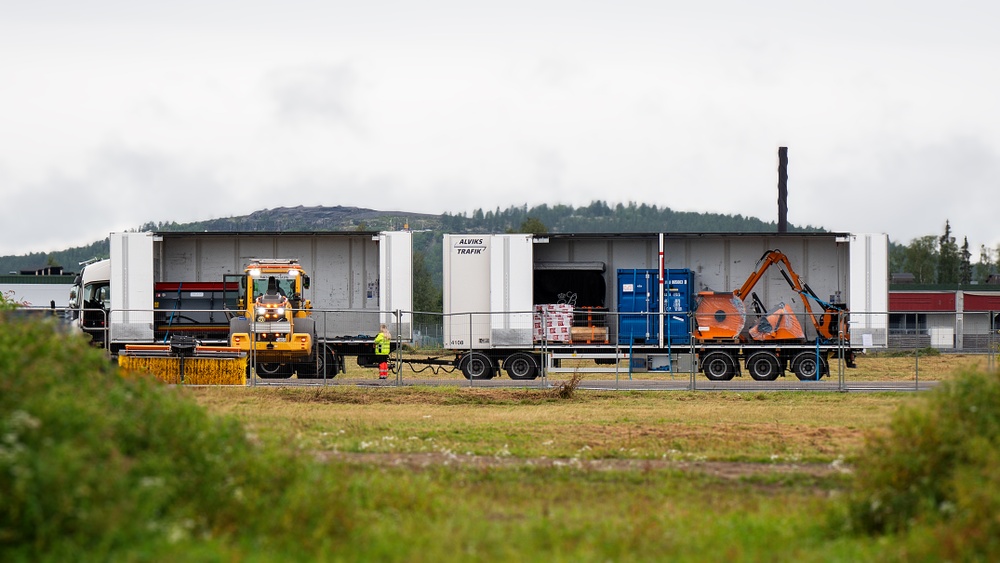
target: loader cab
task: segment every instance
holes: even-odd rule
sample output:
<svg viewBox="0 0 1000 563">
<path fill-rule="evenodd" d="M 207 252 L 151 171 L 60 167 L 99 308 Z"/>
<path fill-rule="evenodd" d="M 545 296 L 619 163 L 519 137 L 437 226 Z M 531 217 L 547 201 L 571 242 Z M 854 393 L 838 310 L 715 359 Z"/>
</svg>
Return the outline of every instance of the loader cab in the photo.
<svg viewBox="0 0 1000 563">
<path fill-rule="evenodd" d="M 293 309 L 301 309 L 304 301 L 303 291 L 309 288 L 310 281 L 308 276 L 299 268 L 297 263 L 280 266 L 259 263 L 255 263 L 247 268 L 246 274 L 241 280 L 241 301 L 249 306 L 257 302 L 263 297 L 278 295 L 288 299 Z"/>
<path fill-rule="evenodd" d="M 251 300 L 255 301 L 262 296 L 275 294 L 290 298 L 296 293 L 300 293 L 297 275 L 293 276 L 289 276 L 287 272 L 283 274 L 269 273 L 265 272 L 257 276 L 250 275 L 248 278 L 253 287 L 247 292 L 252 296 Z"/>
</svg>

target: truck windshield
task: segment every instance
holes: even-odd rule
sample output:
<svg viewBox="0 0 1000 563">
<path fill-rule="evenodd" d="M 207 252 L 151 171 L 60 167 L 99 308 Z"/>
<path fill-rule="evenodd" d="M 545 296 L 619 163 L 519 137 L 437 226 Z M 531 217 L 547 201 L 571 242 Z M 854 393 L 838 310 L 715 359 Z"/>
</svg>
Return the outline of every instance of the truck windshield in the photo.
<svg viewBox="0 0 1000 563">
<path fill-rule="evenodd" d="M 253 296 L 255 300 L 262 295 L 267 292 L 270 287 L 279 294 L 290 298 L 295 291 L 295 282 L 294 278 L 271 275 L 273 276 L 264 275 L 254 281 Z"/>
<path fill-rule="evenodd" d="M 84 307 L 90 309 L 108 308 L 110 305 L 110 284 L 106 282 L 89 284 L 84 288 L 84 299 L 83 303 Z"/>
</svg>

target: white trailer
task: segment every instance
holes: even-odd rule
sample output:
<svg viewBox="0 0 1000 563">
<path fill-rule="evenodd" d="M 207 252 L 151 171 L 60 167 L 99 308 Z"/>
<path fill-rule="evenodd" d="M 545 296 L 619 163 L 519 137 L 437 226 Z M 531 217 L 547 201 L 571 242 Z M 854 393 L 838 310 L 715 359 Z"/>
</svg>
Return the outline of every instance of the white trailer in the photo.
<svg viewBox="0 0 1000 563">
<path fill-rule="evenodd" d="M 836 347 L 884 346 L 888 288 L 888 239 L 886 235 L 853 235 L 845 233 L 641 233 L 637 234 L 553 234 L 536 236 L 520 234 L 445 235 L 443 239 L 444 344 L 456 354 L 454 364 L 469 378 L 490 378 L 504 368 L 513 379 L 536 378 L 542 365 L 553 358 L 590 356 L 599 360 L 618 361 L 621 345 L 627 338 L 630 355 L 642 355 L 644 368 L 682 371 L 699 368 L 706 350 L 691 331 L 683 335 L 675 321 L 691 318 L 691 311 L 672 308 L 670 297 L 679 289 L 692 297 L 702 292 L 728 292 L 740 287 L 755 271 L 759 261 L 769 250 L 780 249 L 819 300 L 843 304 L 851 313 L 851 342 L 825 343 L 824 356 Z M 619 300 L 638 285 L 622 277 L 624 271 L 653 279 L 649 317 L 657 317 L 650 330 L 638 337 L 624 334 Z M 754 290 L 765 304 L 784 302 L 794 305 L 809 297 L 790 290 L 788 280 L 776 272 L 763 275 Z M 539 315 L 556 314 L 570 304 L 569 338 L 539 333 Z M 734 361 L 744 360 L 759 344 L 735 341 L 718 343 Z M 806 336 L 798 346 L 803 350 L 812 349 L 818 334 L 806 324 Z M 603 313 L 608 321 L 600 332 L 586 325 Z M 690 273 L 673 281 L 671 272 Z M 555 330 L 544 321 L 543 332 Z M 789 365 L 782 359 L 781 372 Z"/>
<path fill-rule="evenodd" d="M 224 343 L 228 336 L 228 322 L 235 310 L 238 285 L 247 264 L 259 259 L 297 259 L 312 280 L 307 294 L 316 323 L 317 340 L 329 348 L 342 368 L 344 355 L 366 356 L 381 323 L 387 325 L 396 339 L 406 342 L 412 338 L 412 258 L 411 233 L 407 231 L 385 232 L 209 232 L 111 233 L 111 259 L 87 265 L 76 283 L 77 323 L 114 354 L 128 344 L 160 343 L 171 334 L 187 334 L 207 343 Z"/>
</svg>

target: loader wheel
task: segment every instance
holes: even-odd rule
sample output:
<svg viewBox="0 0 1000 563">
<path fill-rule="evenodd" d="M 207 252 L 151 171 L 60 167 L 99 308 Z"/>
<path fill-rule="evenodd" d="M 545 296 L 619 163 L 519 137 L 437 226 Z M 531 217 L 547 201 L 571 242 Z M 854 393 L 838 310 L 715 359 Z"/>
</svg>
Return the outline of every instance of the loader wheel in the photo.
<svg viewBox="0 0 1000 563">
<path fill-rule="evenodd" d="M 713 352 L 706 355 L 702 361 L 702 368 L 707 379 L 711 381 L 728 381 L 732 379 L 736 372 L 736 366 L 734 360 L 729 354 L 722 352 Z"/>
<path fill-rule="evenodd" d="M 323 377 L 326 368 L 325 363 L 325 357 L 322 355 L 312 361 L 303 362 L 296 364 L 296 373 L 298 379 L 314 379 Z"/>
<path fill-rule="evenodd" d="M 308 361 L 297 363 L 295 369 L 298 379 L 309 379 L 322 378 L 326 370 L 326 364 L 328 359 L 325 345 L 314 344 L 312 358 Z M 316 342 L 314 334 L 312 342 Z"/>
<path fill-rule="evenodd" d="M 278 363 L 257 363 L 256 370 L 258 376 L 263 379 L 282 379 L 289 378 L 292 373 L 291 365 Z"/>
<path fill-rule="evenodd" d="M 776 379 L 780 372 L 780 365 L 778 360 L 774 353 L 766 351 L 754 353 L 747 361 L 746 366 L 752 378 L 758 381 L 772 381 Z"/>
</svg>

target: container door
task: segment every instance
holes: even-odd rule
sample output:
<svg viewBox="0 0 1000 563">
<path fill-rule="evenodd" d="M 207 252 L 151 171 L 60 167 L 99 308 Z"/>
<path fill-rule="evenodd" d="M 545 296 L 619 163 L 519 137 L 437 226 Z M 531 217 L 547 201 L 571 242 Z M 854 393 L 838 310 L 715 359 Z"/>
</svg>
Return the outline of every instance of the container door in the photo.
<svg viewBox="0 0 1000 563">
<path fill-rule="evenodd" d="M 413 306 L 412 283 L 412 234 L 408 231 L 392 231 L 378 234 L 379 248 L 379 284 L 380 322 L 389 326 L 392 335 L 408 341 L 412 339 L 412 314 Z M 400 310 L 401 314 L 397 325 L 396 312 Z"/>
<path fill-rule="evenodd" d="M 664 330 L 665 342 L 669 345 L 681 345 L 690 343 L 690 313 L 692 309 L 692 302 L 693 272 L 687 269 L 672 269 L 667 271 L 666 281 L 664 289 L 664 307 L 665 311 Z"/>
<path fill-rule="evenodd" d="M 531 235 L 514 234 L 510 235 L 492 235 L 492 250 L 490 257 L 490 341 L 493 346 L 517 346 L 530 347 L 532 343 L 532 306 L 533 244 Z"/>
<path fill-rule="evenodd" d="M 148 343 L 153 341 L 153 243 L 154 235 L 150 233 L 111 233 L 110 238 L 111 270 L 111 294 L 110 337 L 112 343 Z"/>
<path fill-rule="evenodd" d="M 619 321 L 618 340 L 619 344 L 652 343 L 658 342 L 658 301 L 657 286 L 659 278 L 657 271 L 650 269 L 618 269 L 618 303 Z"/>
</svg>

